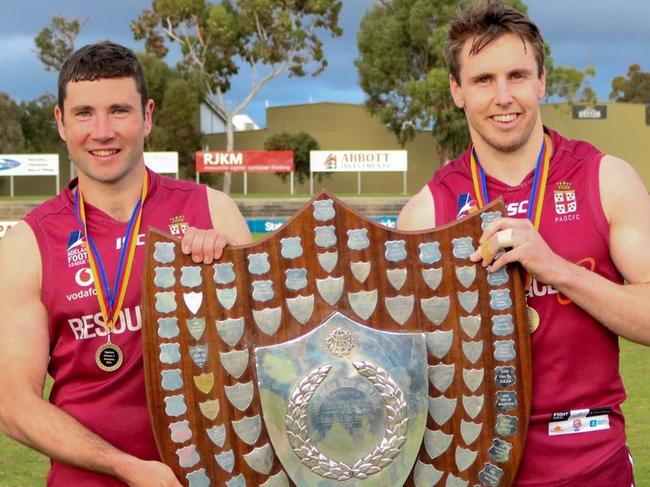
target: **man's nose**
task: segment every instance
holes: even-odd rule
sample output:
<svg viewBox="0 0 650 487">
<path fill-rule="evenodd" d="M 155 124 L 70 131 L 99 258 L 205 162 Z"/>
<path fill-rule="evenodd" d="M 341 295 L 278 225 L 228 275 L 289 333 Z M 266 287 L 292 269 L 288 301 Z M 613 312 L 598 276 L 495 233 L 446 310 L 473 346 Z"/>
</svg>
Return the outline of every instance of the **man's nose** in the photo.
<svg viewBox="0 0 650 487">
<path fill-rule="evenodd" d="M 114 130 L 109 115 L 97 115 L 94 120 L 92 135 L 93 139 L 104 141 L 113 138 L 114 134 Z"/>
<path fill-rule="evenodd" d="M 507 80 L 498 80 L 496 84 L 496 102 L 500 105 L 509 105 L 512 101 L 512 95 L 511 88 Z"/>
</svg>

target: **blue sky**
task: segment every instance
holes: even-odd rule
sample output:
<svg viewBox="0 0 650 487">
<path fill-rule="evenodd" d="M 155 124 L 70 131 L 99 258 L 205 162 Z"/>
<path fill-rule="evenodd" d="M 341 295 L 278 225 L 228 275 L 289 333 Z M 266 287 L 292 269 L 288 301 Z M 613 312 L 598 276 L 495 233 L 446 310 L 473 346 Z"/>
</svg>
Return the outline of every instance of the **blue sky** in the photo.
<svg viewBox="0 0 650 487">
<path fill-rule="evenodd" d="M 650 71 L 650 0 L 589 0 L 526 0 L 530 16 L 539 26 L 545 38 L 550 45 L 555 63 L 583 68 L 589 65 L 595 66 L 597 73 L 591 84 L 601 100 L 607 100 L 613 77 L 626 74 L 629 64 L 639 63 L 644 71 Z M 137 17 L 140 11 L 150 6 L 151 0 L 0 0 L 0 64 L 2 71 L 0 78 L 0 89 L 16 100 L 30 100 L 47 91 L 56 92 L 56 73 L 46 72 L 34 53 L 34 37 L 56 14 L 87 21 L 77 41 L 78 46 L 104 39 L 110 39 L 138 50 L 143 45 L 134 41 L 129 28 L 130 22 Z M 267 103 L 271 106 L 315 102 L 338 102 L 361 103 L 365 97 L 358 85 L 354 60 L 357 56 L 356 35 L 360 18 L 376 2 L 372 0 L 345 0 L 341 20 L 345 35 L 336 39 L 326 38 L 326 55 L 330 65 L 321 76 L 296 79 L 277 79 L 268 84 L 245 111 L 260 125 L 264 125 L 264 108 Z M 230 96 L 235 102 L 244 96 L 250 84 L 250 78 L 241 76 L 234 84 Z"/>
</svg>

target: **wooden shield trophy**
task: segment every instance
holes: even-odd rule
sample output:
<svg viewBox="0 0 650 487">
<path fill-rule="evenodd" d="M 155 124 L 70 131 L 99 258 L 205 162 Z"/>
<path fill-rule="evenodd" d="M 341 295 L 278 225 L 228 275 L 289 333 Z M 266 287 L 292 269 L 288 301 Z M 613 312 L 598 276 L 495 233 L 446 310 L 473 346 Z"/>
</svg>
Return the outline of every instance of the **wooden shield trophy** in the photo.
<svg viewBox="0 0 650 487">
<path fill-rule="evenodd" d="M 424 232 L 400 232 L 372 222 L 327 193 L 321 193 L 274 234 L 251 245 L 227 248 L 220 260 L 212 265 L 198 265 L 181 253 L 179 240 L 152 230 L 148 235 L 144 301 L 144 355 L 148 397 L 154 430 L 162 458 L 186 487 L 373 486 L 465 486 L 508 487 L 513 482 L 522 453 L 530 409 L 530 351 L 524 292 L 519 271 L 513 267 L 490 274 L 469 259 L 485 226 L 504 211 L 500 201 L 456 223 Z"/>
</svg>

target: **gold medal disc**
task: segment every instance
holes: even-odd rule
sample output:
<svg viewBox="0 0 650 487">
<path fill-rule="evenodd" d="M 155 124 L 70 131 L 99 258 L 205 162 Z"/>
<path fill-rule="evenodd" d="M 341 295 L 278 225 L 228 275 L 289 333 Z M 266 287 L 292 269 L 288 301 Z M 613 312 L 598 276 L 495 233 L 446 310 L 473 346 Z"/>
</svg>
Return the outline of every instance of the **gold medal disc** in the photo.
<svg viewBox="0 0 650 487">
<path fill-rule="evenodd" d="M 112 372 L 118 369 L 122 365 L 123 359 L 123 354 L 120 348 L 116 344 L 109 342 L 104 344 L 97 349 L 95 357 L 97 366 L 102 370 L 108 372 Z"/>
<path fill-rule="evenodd" d="M 534 333 L 538 328 L 540 324 L 540 318 L 538 313 L 532 306 L 527 306 L 528 321 L 529 331 L 530 334 Z"/>
</svg>

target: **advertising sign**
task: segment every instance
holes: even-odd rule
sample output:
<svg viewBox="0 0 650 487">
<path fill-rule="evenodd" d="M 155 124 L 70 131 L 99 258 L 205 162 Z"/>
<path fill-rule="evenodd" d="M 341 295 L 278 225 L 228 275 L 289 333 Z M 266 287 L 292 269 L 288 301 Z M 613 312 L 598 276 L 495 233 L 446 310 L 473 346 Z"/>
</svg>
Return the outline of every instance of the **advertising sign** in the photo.
<svg viewBox="0 0 650 487">
<path fill-rule="evenodd" d="M 200 173 L 214 173 L 225 172 L 248 173 L 285 173 L 292 172 L 294 168 L 293 151 L 196 151 L 196 171 Z"/>
<path fill-rule="evenodd" d="M 153 171 L 157 173 L 170 174 L 178 174 L 179 160 L 178 152 L 144 152 L 144 157 L 145 165 Z"/>
<path fill-rule="evenodd" d="M 407 171 L 407 151 L 401 150 L 394 151 L 310 151 L 310 172 L 402 172 Z"/>
<path fill-rule="evenodd" d="M 0 176 L 58 176 L 59 172 L 59 154 L 0 154 Z"/>
</svg>

